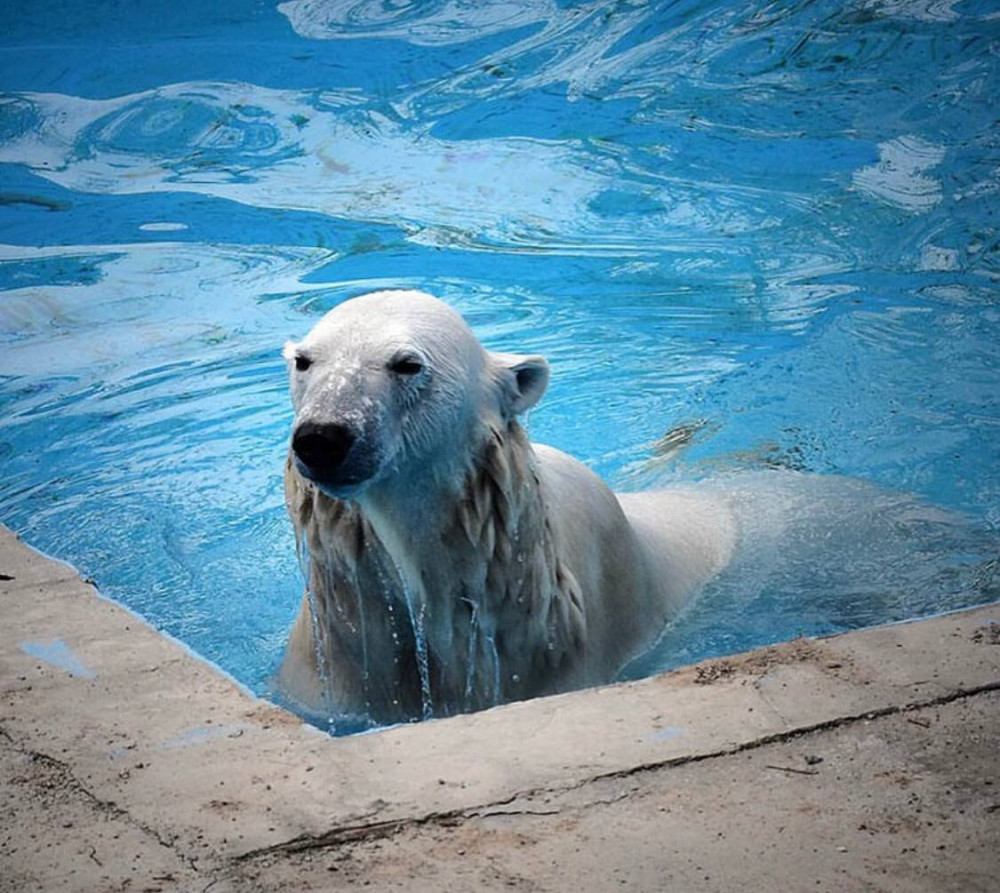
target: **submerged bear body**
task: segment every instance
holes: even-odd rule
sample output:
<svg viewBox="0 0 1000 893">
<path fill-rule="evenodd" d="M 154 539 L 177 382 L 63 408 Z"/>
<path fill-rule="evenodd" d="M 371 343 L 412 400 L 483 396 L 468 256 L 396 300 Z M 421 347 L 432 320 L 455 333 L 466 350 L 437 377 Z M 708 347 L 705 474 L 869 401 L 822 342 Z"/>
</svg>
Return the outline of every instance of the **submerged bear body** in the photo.
<svg viewBox="0 0 1000 893">
<path fill-rule="evenodd" d="M 429 295 L 405 291 L 373 293 L 344 303 L 327 314 L 301 343 L 286 345 L 295 418 L 285 477 L 287 502 L 308 574 L 308 589 L 278 678 L 284 693 L 311 714 L 355 714 L 381 724 L 449 714 L 610 681 L 624 664 L 653 643 L 663 627 L 698 589 L 729 563 L 735 536 L 735 522 L 723 496 L 692 489 L 615 496 L 592 471 L 558 450 L 530 443 L 517 417 L 541 398 L 549 376 L 544 359 L 486 352 L 457 312 Z"/>
</svg>

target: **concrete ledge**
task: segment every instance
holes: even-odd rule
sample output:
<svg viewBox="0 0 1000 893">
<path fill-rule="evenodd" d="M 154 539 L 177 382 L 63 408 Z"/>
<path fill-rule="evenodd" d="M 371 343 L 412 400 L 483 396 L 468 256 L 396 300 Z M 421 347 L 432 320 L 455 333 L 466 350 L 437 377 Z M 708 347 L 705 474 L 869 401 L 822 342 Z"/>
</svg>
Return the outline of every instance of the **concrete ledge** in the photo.
<svg viewBox="0 0 1000 893">
<path fill-rule="evenodd" d="M 140 889 L 222 889 L 235 866 L 272 854 L 285 854 L 388 835 L 403 828 L 501 811 L 512 804 L 654 769 L 712 759 L 843 724 L 938 706 L 1000 690 L 1000 605 L 821 640 L 800 640 L 646 680 L 501 707 L 489 711 L 344 739 L 330 739 L 273 705 L 260 701 L 119 606 L 101 597 L 66 566 L 34 552 L 0 528 L 0 730 L 11 808 L 0 817 L 0 878 L 20 878 L 12 889 L 97 889 L 138 879 Z M 45 828 L 63 843 L 46 847 Z M 74 816 L 91 816 L 83 827 Z"/>
</svg>

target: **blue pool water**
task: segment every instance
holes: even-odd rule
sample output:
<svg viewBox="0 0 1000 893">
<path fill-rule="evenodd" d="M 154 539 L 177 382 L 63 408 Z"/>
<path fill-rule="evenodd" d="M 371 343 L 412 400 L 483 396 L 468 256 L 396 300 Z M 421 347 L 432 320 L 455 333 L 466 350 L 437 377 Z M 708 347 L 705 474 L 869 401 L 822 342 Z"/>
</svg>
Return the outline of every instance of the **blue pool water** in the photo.
<svg viewBox="0 0 1000 893">
<path fill-rule="evenodd" d="M 109 594 L 265 694 L 303 590 L 279 479 L 290 419 L 280 347 L 344 298 L 379 287 L 422 287 L 457 305 L 489 347 L 546 354 L 554 375 L 548 396 L 530 418 L 532 438 L 567 449 L 621 488 L 776 466 L 868 481 L 905 500 L 877 513 L 884 537 L 859 535 L 853 514 L 828 539 L 823 560 L 798 561 L 800 541 L 776 545 L 769 568 L 712 591 L 671 629 L 645 671 L 776 640 L 934 613 L 1000 598 L 1000 33 L 997 4 L 943 0 L 851 0 L 845 2 L 681 2 L 232 0 L 116 3 L 14 0 L 6 6 L 0 61 L 0 519 L 36 547 L 73 563 Z M 954 510 L 962 520 L 906 522 L 918 502 Z"/>
</svg>

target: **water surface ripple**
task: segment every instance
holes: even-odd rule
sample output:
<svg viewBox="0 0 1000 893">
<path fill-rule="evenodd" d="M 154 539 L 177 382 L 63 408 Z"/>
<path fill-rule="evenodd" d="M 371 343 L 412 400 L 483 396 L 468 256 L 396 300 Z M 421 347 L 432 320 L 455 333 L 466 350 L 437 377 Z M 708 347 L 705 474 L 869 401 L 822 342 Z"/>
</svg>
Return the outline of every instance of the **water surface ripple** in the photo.
<svg viewBox="0 0 1000 893">
<path fill-rule="evenodd" d="M 550 395 L 530 417 L 531 436 L 571 451 L 622 488 L 773 466 L 859 479 L 884 488 L 885 498 L 837 505 L 843 520 L 819 554 L 806 527 L 752 557 L 668 630 L 657 652 L 630 668 L 631 675 L 804 633 L 820 633 L 938 612 L 1000 597 L 1000 223 L 1000 19 L 994 3 L 953 0 L 864 0 L 785 3 L 304 0 L 136 5 L 15 2 L 0 40 L 0 519 L 261 693 L 266 693 L 303 588 L 279 482 L 290 417 L 279 348 L 339 301 L 375 287 L 424 287 L 456 305 L 490 347 L 544 353 L 554 366 Z"/>
</svg>

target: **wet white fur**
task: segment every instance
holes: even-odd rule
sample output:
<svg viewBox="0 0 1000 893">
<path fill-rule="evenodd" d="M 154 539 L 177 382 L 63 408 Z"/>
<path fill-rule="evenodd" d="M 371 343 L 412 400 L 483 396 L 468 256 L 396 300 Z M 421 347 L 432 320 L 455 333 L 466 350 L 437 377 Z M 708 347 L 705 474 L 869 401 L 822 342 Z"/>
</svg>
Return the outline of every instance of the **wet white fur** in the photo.
<svg viewBox="0 0 1000 893">
<path fill-rule="evenodd" d="M 327 314 L 300 343 L 286 345 L 296 425 L 308 420 L 351 424 L 376 471 L 370 480 L 346 493 L 323 494 L 289 463 L 285 471 L 289 509 L 308 562 L 312 596 L 304 599 L 278 680 L 288 696 L 315 713 L 359 713 L 384 723 L 447 713 L 609 681 L 627 661 L 652 644 L 663 627 L 704 583 L 729 564 L 736 525 L 723 495 L 693 488 L 615 496 L 587 467 L 554 448 L 530 444 L 516 418 L 541 398 L 549 377 L 544 359 L 486 352 L 457 313 L 428 294 L 400 291 L 375 293 L 346 302 Z M 418 357 L 426 369 L 416 377 L 394 376 L 386 366 L 400 351 Z M 313 364 L 305 373 L 295 370 L 294 357 L 307 355 Z"/>
</svg>

